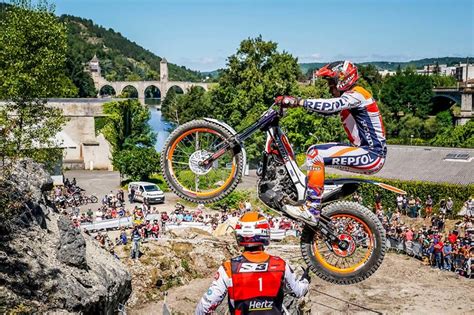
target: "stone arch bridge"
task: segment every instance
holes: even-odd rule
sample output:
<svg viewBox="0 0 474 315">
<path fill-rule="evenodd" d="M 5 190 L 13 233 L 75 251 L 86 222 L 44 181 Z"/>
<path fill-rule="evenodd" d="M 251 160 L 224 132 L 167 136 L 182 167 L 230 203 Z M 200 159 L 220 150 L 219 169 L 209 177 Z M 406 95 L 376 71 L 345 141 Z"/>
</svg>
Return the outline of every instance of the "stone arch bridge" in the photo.
<svg viewBox="0 0 474 315">
<path fill-rule="evenodd" d="M 124 92 L 125 88 L 132 87 L 137 91 L 139 100 L 143 105 L 145 102 L 145 92 L 149 89 L 153 89 L 154 92 L 159 91 L 159 98 L 164 99 L 170 89 L 175 88 L 180 89 L 184 94 L 192 87 L 197 86 L 202 88 L 207 91 L 209 88 L 207 83 L 192 82 L 174 81 L 165 81 L 167 82 L 159 81 L 117 81 L 111 82 L 104 80 L 97 84 L 96 85 L 96 89 L 100 92 L 103 88 L 108 86 L 113 88 L 116 96 L 120 95 Z"/>
<path fill-rule="evenodd" d="M 208 92 L 210 84 L 199 82 L 177 81 L 169 81 L 167 60 L 164 57 L 160 62 L 160 80 L 144 81 L 109 81 L 102 77 L 99 59 L 95 55 L 89 62 L 89 68 L 87 69 L 91 74 L 96 88 L 100 97 L 104 88 L 107 87 L 111 88 L 115 91 L 111 95 L 117 96 L 123 93 L 125 89 L 129 87 L 133 89 L 137 92 L 139 101 L 143 104 L 145 104 L 146 93 L 148 89 L 153 98 L 164 99 L 169 91 L 173 88 L 179 91 L 180 89 L 182 93 L 186 93 L 190 88 L 195 86 L 200 87 Z"/>
<path fill-rule="evenodd" d="M 460 105 L 461 109 L 461 116 L 458 121 L 459 124 L 464 124 L 468 121 L 474 117 L 474 104 L 473 100 L 474 88 L 474 84 L 466 84 L 457 88 L 437 88 L 433 89 L 434 95 L 434 99 L 439 98 L 449 99 L 451 101 Z"/>
</svg>

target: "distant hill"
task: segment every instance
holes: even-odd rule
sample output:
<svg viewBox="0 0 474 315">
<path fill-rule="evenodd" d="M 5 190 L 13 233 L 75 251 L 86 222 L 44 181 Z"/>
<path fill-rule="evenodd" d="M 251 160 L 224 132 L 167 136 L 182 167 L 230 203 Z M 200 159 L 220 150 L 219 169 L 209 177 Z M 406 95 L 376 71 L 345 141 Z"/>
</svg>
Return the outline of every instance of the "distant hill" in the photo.
<svg viewBox="0 0 474 315">
<path fill-rule="evenodd" d="M 63 15 L 59 18 L 67 25 L 68 31 L 68 39 L 71 52 L 79 57 L 83 63 L 87 62 L 96 54 L 100 61 L 103 76 L 111 81 L 124 80 L 146 80 L 159 79 L 160 66 L 160 62 L 162 58 L 124 37 L 120 32 L 97 25 L 91 20 L 68 15 Z M 190 70 L 183 66 L 179 66 L 175 64 L 168 63 L 170 80 L 191 81 L 199 81 L 203 79 L 199 72 Z"/>
<path fill-rule="evenodd" d="M 68 30 L 69 54 L 68 59 L 70 61 L 86 63 L 96 54 L 100 60 L 103 76 L 111 80 L 136 80 L 159 79 L 159 66 L 162 58 L 147 50 L 126 38 L 119 32 L 117 32 L 111 28 L 107 29 L 96 24 L 91 20 L 69 15 L 63 15 L 58 18 L 67 25 Z M 200 73 L 175 64 L 170 63 L 168 64 L 170 80 L 197 81 L 202 81 L 202 76 Z M 0 3 L 0 20 L 10 5 L 6 3 Z"/>
<path fill-rule="evenodd" d="M 457 64 L 460 62 L 466 62 L 466 58 L 452 57 L 442 57 L 438 58 L 427 58 L 416 60 L 409 61 L 405 62 L 400 62 L 378 61 L 357 63 L 364 65 L 372 64 L 381 70 L 386 70 L 395 71 L 399 67 L 403 69 L 409 66 L 412 66 L 418 69 L 422 68 L 426 65 L 438 63 L 439 64 L 446 64 L 450 66 Z M 300 63 L 301 71 L 306 74 L 310 71 L 321 68 L 323 66 L 328 63 L 316 63 Z M 474 61 L 474 58 L 469 57 L 471 61 Z"/>
</svg>

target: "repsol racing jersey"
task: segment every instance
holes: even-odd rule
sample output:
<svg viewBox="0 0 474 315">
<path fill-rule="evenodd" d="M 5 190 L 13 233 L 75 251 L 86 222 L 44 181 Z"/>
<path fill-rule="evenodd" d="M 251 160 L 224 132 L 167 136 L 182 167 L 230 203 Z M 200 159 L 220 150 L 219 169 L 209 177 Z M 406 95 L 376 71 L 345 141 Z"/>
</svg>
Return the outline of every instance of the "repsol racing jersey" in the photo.
<svg viewBox="0 0 474 315">
<path fill-rule="evenodd" d="M 283 259 L 259 251 L 257 252 L 246 252 L 242 255 L 225 262 L 218 270 L 211 285 L 198 304 L 195 313 L 199 315 L 212 313 L 221 303 L 227 294 L 228 296 L 229 308 L 232 314 L 282 314 L 283 291 L 284 285 L 288 288 L 298 297 L 303 296 L 308 290 L 309 283 L 307 279 L 297 280 L 293 271 Z"/>
<path fill-rule="evenodd" d="M 385 131 L 380 113 L 376 102 L 368 91 L 359 86 L 356 86 L 345 92 L 339 97 L 327 99 L 308 99 L 304 101 L 304 108 L 310 111 L 325 114 L 331 114 L 339 112 L 345 130 L 351 143 L 356 146 L 361 147 L 367 147 L 368 150 L 380 156 L 386 156 L 386 144 Z"/>
</svg>

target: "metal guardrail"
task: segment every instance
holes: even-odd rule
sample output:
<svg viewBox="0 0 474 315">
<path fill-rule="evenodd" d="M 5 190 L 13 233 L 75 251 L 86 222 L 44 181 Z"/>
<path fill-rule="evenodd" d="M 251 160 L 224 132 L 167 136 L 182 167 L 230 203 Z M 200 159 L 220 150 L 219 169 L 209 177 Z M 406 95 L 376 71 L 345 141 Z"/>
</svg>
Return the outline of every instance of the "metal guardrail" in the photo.
<svg viewBox="0 0 474 315">
<path fill-rule="evenodd" d="M 388 237 L 387 240 L 386 246 L 391 249 L 398 251 L 396 252 L 401 252 L 405 253 L 410 256 L 413 256 L 418 258 L 422 258 L 423 256 L 423 246 L 422 244 L 418 242 L 408 241 L 399 240 L 394 238 Z"/>
<path fill-rule="evenodd" d="M 133 217 L 123 217 L 121 218 L 96 221 L 92 223 L 85 223 L 81 224 L 81 228 L 90 231 L 114 230 L 122 228 L 131 228 L 134 224 Z M 181 222 L 180 224 L 172 223 L 166 223 L 166 229 L 170 230 L 177 229 L 188 228 L 192 227 L 201 229 L 208 232 L 212 232 L 211 227 L 203 223 L 197 222 Z M 272 229 L 270 234 L 271 240 L 281 241 L 288 236 L 298 236 L 296 230 Z M 146 220 L 160 220 L 160 214 L 148 214 L 142 222 Z"/>
</svg>

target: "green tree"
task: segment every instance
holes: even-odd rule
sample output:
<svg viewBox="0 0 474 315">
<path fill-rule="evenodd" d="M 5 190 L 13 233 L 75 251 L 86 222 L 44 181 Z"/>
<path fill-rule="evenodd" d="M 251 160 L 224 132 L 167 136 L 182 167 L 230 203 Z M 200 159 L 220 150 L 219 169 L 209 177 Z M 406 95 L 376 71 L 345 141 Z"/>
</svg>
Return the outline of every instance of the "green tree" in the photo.
<svg viewBox="0 0 474 315">
<path fill-rule="evenodd" d="M 103 112 L 106 116 L 104 126 L 101 131 L 112 147 L 112 155 L 120 151 L 138 146 L 150 147 L 154 145 L 156 138 L 148 122 L 151 116 L 149 109 L 136 100 L 129 99 L 121 101 L 115 101 L 104 104 Z"/>
<path fill-rule="evenodd" d="M 80 57 L 70 51 L 72 49 L 68 49 L 66 65 L 66 70 L 67 76 L 71 79 L 73 83 L 77 88 L 77 97 L 89 98 L 96 97 L 97 91 L 95 88 L 94 82 L 90 74 L 84 71 L 84 66 L 82 61 Z"/>
<path fill-rule="evenodd" d="M 402 71 L 397 71 L 396 75 L 387 77 L 383 84 L 380 93 L 381 100 L 393 113 L 400 114 L 407 114 L 411 113 L 417 117 L 425 118 L 432 108 L 432 98 L 433 94 L 432 89 L 433 85 L 430 77 L 416 74 L 413 69 L 408 68 Z"/>
<path fill-rule="evenodd" d="M 132 146 L 134 147 L 117 152 L 113 156 L 113 165 L 120 173 L 126 175 L 133 180 L 145 180 L 149 178 L 151 174 L 158 173 L 160 170 L 160 156 L 154 147 L 150 147 Z"/>
<path fill-rule="evenodd" d="M 379 73 L 377 67 L 371 64 L 367 64 L 369 65 L 358 65 L 358 68 L 361 79 L 367 83 L 365 86 L 359 82 L 361 85 L 371 91 L 376 99 L 378 99 L 380 90 L 382 83 L 382 77 Z"/>
<path fill-rule="evenodd" d="M 177 95 L 175 90 L 174 89 L 170 89 L 167 93 L 165 98 L 161 103 L 161 110 L 163 117 L 164 117 L 169 121 L 175 123 L 179 125 L 180 123 L 178 108 L 178 95 Z"/>
<path fill-rule="evenodd" d="M 448 128 L 443 131 L 439 133 L 432 139 L 430 143 L 437 146 L 457 147 L 461 147 L 474 148 L 474 121 L 471 120 L 464 125 L 459 125 L 453 128 Z"/>
<path fill-rule="evenodd" d="M 218 81 L 218 85 L 212 92 L 212 103 L 214 107 L 213 117 L 227 122 L 238 129 L 252 125 L 273 101 L 276 95 L 294 95 L 298 90 L 297 79 L 300 74 L 300 69 L 297 63 L 297 59 L 285 52 L 278 52 L 276 42 L 264 41 L 260 35 L 259 37 L 242 41 L 236 53 L 228 58 L 227 67 L 222 71 Z M 264 135 L 260 133 L 255 135 L 253 141 L 246 143 L 249 159 L 253 161 L 260 152 L 264 141 Z"/>
<path fill-rule="evenodd" d="M 57 147 L 52 138 L 60 131 L 65 121 L 61 110 L 46 106 L 46 97 L 74 96 L 77 92 L 71 81 L 66 75 L 65 67 L 67 43 L 66 38 L 66 31 L 64 25 L 58 21 L 51 8 L 44 1 L 35 6 L 26 0 L 20 0 L 5 8 L 0 24 L 0 99 L 8 100 L 7 105 L 0 109 L 1 125 L 0 154 L 3 159 L 7 158 L 14 159 L 24 157 L 31 157 L 41 162 L 56 160 L 61 156 L 62 150 L 53 148 L 46 151 L 37 148 Z"/>
<path fill-rule="evenodd" d="M 413 136 L 415 138 L 419 138 L 422 136 L 423 130 L 423 121 L 421 118 L 411 115 L 413 114 L 408 114 L 403 117 L 400 121 L 400 125 L 404 126 L 402 127 L 399 133 L 399 136 L 403 139 L 407 141 Z"/>
<path fill-rule="evenodd" d="M 149 109 L 143 106 L 137 100 L 129 99 L 127 100 L 111 102 L 104 104 L 104 113 L 106 116 L 101 131 L 109 142 L 112 148 L 112 165 L 123 175 L 129 176 L 132 179 L 146 179 L 152 174 L 159 171 L 159 156 L 154 147 L 156 136 L 152 131 L 148 122 L 151 116 Z"/>
<path fill-rule="evenodd" d="M 172 89 L 169 90 L 165 99 L 162 104 L 162 112 L 165 118 L 170 121 L 177 124 L 182 124 L 191 120 L 206 117 L 212 116 L 215 110 L 212 106 L 210 93 L 206 92 L 202 87 L 192 86 L 186 94 L 178 94 Z"/>
<path fill-rule="evenodd" d="M 433 83 L 433 87 L 455 87 L 457 86 L 457 82 L 455 78 L 452 76 L 436 75 L 432 75 L 431 78 Z"/>
</svg>

